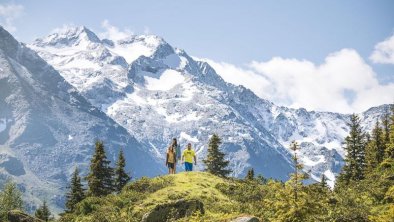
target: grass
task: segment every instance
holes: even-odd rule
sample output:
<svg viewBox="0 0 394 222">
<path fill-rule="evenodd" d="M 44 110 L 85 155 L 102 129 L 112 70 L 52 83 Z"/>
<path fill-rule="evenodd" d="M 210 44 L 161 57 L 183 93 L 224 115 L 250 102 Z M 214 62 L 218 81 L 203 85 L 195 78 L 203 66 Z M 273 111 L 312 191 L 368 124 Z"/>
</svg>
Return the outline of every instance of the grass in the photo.
<svg viewBox="0 0 394 222">
<path fill-rule="evenodd" d="M 141 221 L 142 217 L 157 206 L 182 200 L 197 200 L 203 203 L 205 211 L 203 215 L 197 214 L 190 217 L 180 219 L 176 221 L 226 221 L 244 214 L 240 212 L 244 203 L 235 199 L 230 197 L 221 191 L 220 187 L 229 187 L 236 182 L 232 180 L 224 179 L 205 172 L 183 172 L 173 175 L 168 175 L 151 178 L 142 178 L 127 185 L 119 195 L 114 194 L 99 198 L 95 197 L 89 197 L 77 205 L 77 209 L 74 213 L 65 215 L 61 221 L 121 221 Z"/>
<path fill-rule="evenodd" d="M 136 205 L 133 210 L 133 215 L 138 215 L 140 216 L 152 209 L 157 205 L 181 199 L 197 199 L 204 203 L 204 208 L 206 209 L 207 215 L 205 216 L 214 216 L 218 218 L 228 217 L 231 213 L 231 211 L 237 203 L 230 199 L 214 187 L 218 184 L 225 183 L 230 183 L 224 179 L 205 172 L 183 172 L 178 174 L 164 176 L 161 178 L 172 182 L 169 185 L 150 194 L 144 199 L 138 203 Z M 219 213 L 222 217 L 217 217 Z"/>
</svg>

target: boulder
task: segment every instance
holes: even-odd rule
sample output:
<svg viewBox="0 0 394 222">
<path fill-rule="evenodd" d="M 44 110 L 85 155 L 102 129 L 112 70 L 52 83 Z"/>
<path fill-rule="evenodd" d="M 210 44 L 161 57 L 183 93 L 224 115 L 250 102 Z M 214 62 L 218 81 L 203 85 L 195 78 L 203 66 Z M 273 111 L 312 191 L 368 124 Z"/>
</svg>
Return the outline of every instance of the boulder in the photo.
<svg viewBox="0 0 394 222">
<path fill-rule="evenodd" d="M 17 210 L 13 210 L 8 212 L 7 217 L 9 222 L 42 222 L 42 220 L 35 218 L 21 211 Z"/>
<path fill-rule="evenodd" d="M 235 219 L 231 220 L 231 222 L 259 222 L 261 221 L 257 218 L 253 216 L 241 216 L 243 217 L 239 217 Z"/>
</svg>

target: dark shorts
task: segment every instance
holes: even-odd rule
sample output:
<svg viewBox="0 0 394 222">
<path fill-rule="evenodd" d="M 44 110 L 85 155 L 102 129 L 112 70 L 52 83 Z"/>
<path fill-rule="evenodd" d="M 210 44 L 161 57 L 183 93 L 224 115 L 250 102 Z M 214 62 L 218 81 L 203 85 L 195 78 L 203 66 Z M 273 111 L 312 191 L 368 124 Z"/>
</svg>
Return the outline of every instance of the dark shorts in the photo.
<svg viewBox="0 0 394 222">
<path fill-rule="evenodd" d="M 192 171 L 193 169 L 193 163 L 185 162 L 185 171 Z"/>
<path fill-rule="evenodd" d="M 174 163 L 167 163 L 168 168 L 174 169 L 175 165 Z"/>
</svg>

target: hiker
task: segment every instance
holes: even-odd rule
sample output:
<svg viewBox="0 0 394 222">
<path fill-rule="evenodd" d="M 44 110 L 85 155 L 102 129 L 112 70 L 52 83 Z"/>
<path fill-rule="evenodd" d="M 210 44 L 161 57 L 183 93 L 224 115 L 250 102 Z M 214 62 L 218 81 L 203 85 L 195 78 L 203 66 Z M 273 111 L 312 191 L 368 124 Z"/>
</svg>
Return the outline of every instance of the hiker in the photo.
<svg viewBox="0 0 394 222">
<path fill-rule="evenodd" d="M 176 152 L 175 148 L 172 143 L 167 151 L 166 158 L 166 166 L 167 166 L 169 170 L 169 174 L 175 174 L 176 160 Z"/>
<path fill-rule="evenodd" d="M 185 171 L 192 171 L 193 169 L 193 158 L 194 160 L 194 164 L 197 165 L 196 156 L 194 150 L 192 148 L 191 143 L 188 143 L 187 148 L 183 151 L 182 158 L 182 162 L 184 162 L 185 166 Z"/>
<path fill-rule="evenodd" d="M 181 155 L 180 146 L 177 142 L 177 139 L 175 138 L 174 137 L 170 146 L 173 147 L 176 154 L 176 159 L 174 167 L 174 175 L 176 172 L 177 163 L 180 162 L 181 158 Z"/>
</svg>

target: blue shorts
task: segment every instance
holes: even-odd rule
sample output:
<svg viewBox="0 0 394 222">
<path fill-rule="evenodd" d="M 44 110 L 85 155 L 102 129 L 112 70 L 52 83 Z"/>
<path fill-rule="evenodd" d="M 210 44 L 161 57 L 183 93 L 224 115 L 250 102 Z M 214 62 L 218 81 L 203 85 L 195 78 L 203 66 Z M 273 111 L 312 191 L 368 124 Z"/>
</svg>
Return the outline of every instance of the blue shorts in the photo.
<svg viewBox="0 0 394 222">
<path fill-rule="evenodd" d="M 185 162 L 185 171 L 192 171 L 193 169 L 193 164 L 188 162 Z"/>
</svg>

